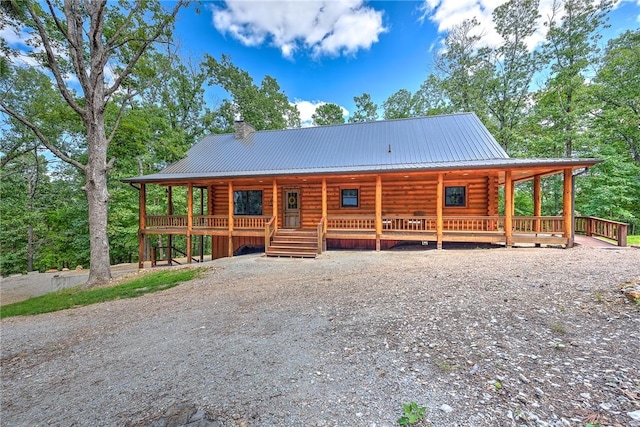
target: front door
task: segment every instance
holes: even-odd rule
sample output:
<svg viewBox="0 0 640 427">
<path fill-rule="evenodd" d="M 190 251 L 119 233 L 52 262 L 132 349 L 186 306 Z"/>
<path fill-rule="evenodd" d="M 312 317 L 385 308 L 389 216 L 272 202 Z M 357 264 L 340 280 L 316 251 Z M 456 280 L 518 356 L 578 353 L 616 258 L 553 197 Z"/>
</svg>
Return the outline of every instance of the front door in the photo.
<svg viewBox="0 0 640 427">
<path fill-rule="evenodd" d="M 284 227 L 289 228 L 300 228 L 300 189 L 286 189 L 284 196 Z"/>
</svg>

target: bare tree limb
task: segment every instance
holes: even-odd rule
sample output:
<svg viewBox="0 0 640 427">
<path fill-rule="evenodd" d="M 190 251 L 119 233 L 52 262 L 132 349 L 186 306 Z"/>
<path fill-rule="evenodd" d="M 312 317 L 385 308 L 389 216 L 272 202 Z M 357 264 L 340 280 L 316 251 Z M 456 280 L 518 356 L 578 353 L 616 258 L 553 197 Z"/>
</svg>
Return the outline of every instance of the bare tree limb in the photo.
<svg viewBox="0 0 640 427">
<path fill-rule="evenodd" d="M 86 172 L 86 166 L 65 154 L 49 141 L 47 137 L 40 131 L 38 127 L 7 106 L 1 98 L 0 100 L 0 106 L 4 112 L 18 121 L 30 129 L 37 137 L 44 146 L 56 156 L 62 160 L 74 166 L 83 172 Z"/>
</svg>

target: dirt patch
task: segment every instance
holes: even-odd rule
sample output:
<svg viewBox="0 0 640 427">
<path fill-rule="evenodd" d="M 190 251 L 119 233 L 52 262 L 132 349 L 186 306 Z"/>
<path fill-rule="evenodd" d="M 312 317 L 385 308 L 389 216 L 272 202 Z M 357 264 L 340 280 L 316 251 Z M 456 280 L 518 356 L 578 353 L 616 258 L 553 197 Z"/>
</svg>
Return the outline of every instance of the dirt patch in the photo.
<svg viewBox="0 0 640 427">
<path fill-rule="evenodd" d="M 414 401 L 427 407 L 425 426 L 486 426 L 523 425 L 583 426 L 588 422 L 626 426 L 639 425 L 640 395 L 640 310 L 621 294 L 619 284 L 639 279 L 640 259 L 637 249 L 534 249 L 449 250 L 441 251 L 329 252 L 314 260 L 271 259 L 256 255 L 217 260 L 204 278 L 155 294 L 28 318 L 2 320 L 2 423 L 6 425 L 152 425 L 173 407 L 186 408 L 204 425 L 245 426 L 393 426 L 402 412 L 402 403 Z"/>
</svg>

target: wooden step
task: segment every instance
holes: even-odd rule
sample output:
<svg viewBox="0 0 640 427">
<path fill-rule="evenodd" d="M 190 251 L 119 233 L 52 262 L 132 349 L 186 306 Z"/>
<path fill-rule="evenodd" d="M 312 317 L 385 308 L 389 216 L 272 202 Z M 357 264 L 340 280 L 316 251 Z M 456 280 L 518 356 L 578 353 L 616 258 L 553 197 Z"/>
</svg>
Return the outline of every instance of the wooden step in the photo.
<svg viewBox="0 0 640 427">
<path fill-rule="evenodd" d="M 294 257 L 315 258 L 317 255 L 317 232 L 313 230 L 279 229 L 274 235 L 271 243 L 266 251 L 266 255 L 273 257 Z"/>
<path fill-rule="evenodd" d="M 302 252 L 289 250 L 283 251 L 278 251 L 270 249 L 266 252 L 266 256 L 273 257 L 280 257 L 303 258 L 316 258 L 317 255 L 314 251 L 313 253 L 309 252 Z"/>
</svg>

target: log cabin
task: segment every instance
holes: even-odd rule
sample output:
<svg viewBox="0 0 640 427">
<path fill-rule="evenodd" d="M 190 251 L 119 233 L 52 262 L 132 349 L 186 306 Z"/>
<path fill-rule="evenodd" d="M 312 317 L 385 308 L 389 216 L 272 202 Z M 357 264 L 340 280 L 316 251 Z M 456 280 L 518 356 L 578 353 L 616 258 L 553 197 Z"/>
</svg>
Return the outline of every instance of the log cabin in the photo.
<svg viewBox="0 0 640 427">
<path fill-rule="evenodd" d="M 556 158 L 534 159 L 510 158 L 474 113 L 457 114 L 269 131 L 255 131 L 250 124 L 240 120 L 235 123 L 235 133 L 209 135 L 193 146 L 183 159 L 154 174 L 125 179 L 139 191 L 139 258 L 141 268 L 145 257 L 145 244 L 152 235 L 186 236 L 185 254 L 190 263 L 194 237 L 211 236 L 211 259 L 232 255 L 245 245 L 262 246 L 267 256 L 289 256 L 312 257 L 332 248 L 385 250 L 401 242 L 414 241 L 442 248 L 443 242 L 486 242 L 504 245 L 561 245 L 568 248 L 573 246 L 573 173 L 598 163 L 597 159 Z M 541 216 L 541 178 L 557 174 L 563 176 L 563 199 L 561 216 Z M 525 181 L 533 181 L 533 216 L 514 216 L 514 185 Z M 147 215 L 147 188 L 152 185 L 165 187 L 168 199 L 166 215 Z M 176 186 L 186 189 L 186 212 L 176 215 L 172 207 L 172 191 Z M 504 208 L 499 214 L 499 193 L 503 194 Z M 198 202 L 194 208 L 194 194 L 198 194 Z"/>
</svg>

